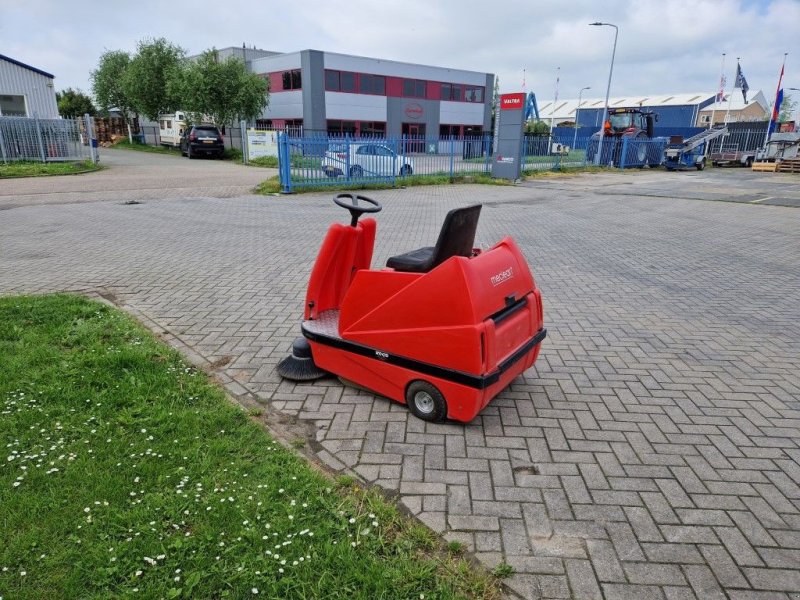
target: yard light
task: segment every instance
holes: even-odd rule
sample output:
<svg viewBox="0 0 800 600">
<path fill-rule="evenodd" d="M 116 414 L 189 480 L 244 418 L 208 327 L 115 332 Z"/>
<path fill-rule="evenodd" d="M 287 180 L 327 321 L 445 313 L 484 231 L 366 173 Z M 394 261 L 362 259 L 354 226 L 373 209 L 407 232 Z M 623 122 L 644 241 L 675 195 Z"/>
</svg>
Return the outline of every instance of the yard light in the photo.
<svg viewBox="0 0 800 600">
<path fill-rule="evenodd" d="M 575 149 L 577 137 L 578 127 L 578 115 L 581 103 L 582 93 L 585 89 L 586 90 L 592 89 L 588 86 L 582 88 L 579 92 L 578 104 L 576 108 L 575 123 L 575 129 L 573 142 L 572 147 L 573 151 Z"/>
<path fill-rule="evenodd" d="M 607 26 L 614 27 L 615 31 L 614 43 L 612 53 L 611 63 L 607 87 L 606 97 L 604 107 L 603 117 L 599 140 L 598 149 L 594 160 L 595 165 L 599 165 L 601 158 L 605 127 L 605 123 L 608 115 L 608 103 L 615 56 L 616 47 L 618 35 L 618 27 L 612 23 L 595 22 L 588 25 L 593 26 Z"/>
</svg>

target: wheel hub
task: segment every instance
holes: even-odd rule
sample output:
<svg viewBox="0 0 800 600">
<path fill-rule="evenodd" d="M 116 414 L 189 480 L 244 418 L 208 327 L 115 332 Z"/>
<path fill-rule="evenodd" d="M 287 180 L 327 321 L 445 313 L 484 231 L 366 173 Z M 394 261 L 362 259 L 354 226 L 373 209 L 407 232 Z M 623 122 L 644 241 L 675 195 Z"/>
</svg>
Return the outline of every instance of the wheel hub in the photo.
<svg viewBox="0 0 800 600">
<path fill-rule="evenodd" d="M 420 391 L 415 394 L 414 399 L 415 404 L 417 408 L 421 413 L 428 414 L 432 413 L 434 409 L 434 401 L 431 395 L 424 391 Z"/>
</svg>

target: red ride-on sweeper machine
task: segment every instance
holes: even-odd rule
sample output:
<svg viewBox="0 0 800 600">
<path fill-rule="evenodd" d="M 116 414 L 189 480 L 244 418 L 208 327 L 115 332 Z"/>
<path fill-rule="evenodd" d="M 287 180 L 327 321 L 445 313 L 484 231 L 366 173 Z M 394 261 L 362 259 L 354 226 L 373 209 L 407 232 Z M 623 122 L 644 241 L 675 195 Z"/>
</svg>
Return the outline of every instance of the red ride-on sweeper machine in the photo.
<svg viewBox="0 0 800 600">
<path fill-rule="evenodd" d="M 376 200 L 353 194 L 338 194 L 333 201 L 351 213 L 350 225 L 335 223 L 330 226 L 310 276 L 306 298 L 302 334 L 293 344 L 293 353 L 278 365 L 278 373 L 286 379 L 306 381 L 332 373 L 346 381 L 407 405 L 416 416 L 427 421 L 455 420 L 469 423 L 506 385 L 535 363 L 544 336 L 542 299 L 525 259 L 510 236 L 485 251 L 473 248 L 481 204 L 449 211 L 434 247 L 421 248 L 389 259 L 385 269 L 370 270 L 377 222 L 369 217 L 359 220 L 364 213 L 378 213 L 382 207 Z"/>
</svg>

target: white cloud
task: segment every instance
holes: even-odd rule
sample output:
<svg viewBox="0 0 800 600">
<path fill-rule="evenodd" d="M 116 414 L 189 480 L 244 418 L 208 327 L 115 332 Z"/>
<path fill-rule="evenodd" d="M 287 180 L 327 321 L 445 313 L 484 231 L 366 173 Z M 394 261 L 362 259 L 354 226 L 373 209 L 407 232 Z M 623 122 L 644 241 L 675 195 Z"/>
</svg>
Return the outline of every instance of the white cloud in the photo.
<svg viewBox="0 0 800 600">
<path fill-rule="evenodd" d="M 560 67 L 560 98 L 577 97 L 577 90 L 589 84 L 597 97 L 604 95 L 613 44 L 613 28 L 588 26 L 593 21 L 612 22 L 620 28 L 611 95 L 714 91 L 718 82 L 721 54 L 725 51 L 727 80 L 732 83 L 737 55 L 752 90 L 761 89 L 771 98 L 784 53 L 795 49 L 800 16 L 800 3 L 795 0 L 650 0 L 597 2 L 593 0 L 553 1 L 508 0 L 494 3 L 475 0 L 351 0 L 347 2 L 308 0 L 303 2 L 176 0 L 167 4 L 153 0 L 102 2 L 94 0 L 32 0 L 22 4 L 9 0 L 0 0 L 2 53 L 56 75 L 56 86 L 89 89 L 89 74 L 103 50 L 111 49 L 134 50 L 138 39 L 163 36 L 194 54 L 212 46 L 250 46 L 288 52 L 307 48 L 496 73 L 503 92 L 520 90 L 525 68 L 527 87 L 543 100 L 552 98 L 556 68 Z M 800 88 L 800 55 L 788 57 L 785 85 Z"/>
</svg>

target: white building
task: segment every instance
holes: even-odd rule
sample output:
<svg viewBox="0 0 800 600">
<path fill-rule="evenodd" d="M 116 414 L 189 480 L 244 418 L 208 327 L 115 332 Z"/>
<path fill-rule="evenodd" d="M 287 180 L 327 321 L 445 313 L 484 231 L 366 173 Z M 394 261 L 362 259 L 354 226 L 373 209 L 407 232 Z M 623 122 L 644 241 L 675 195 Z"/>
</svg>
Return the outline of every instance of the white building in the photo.
<svg viewBox="0 0 800 600">
<path fill-rule="evenodd" d="M 0 116 L 15 116 L 49 118 L 59 118 L 59 115 L 53 80 L 53 75 L 6 56 L 0 54 Z"/>
</svg>

